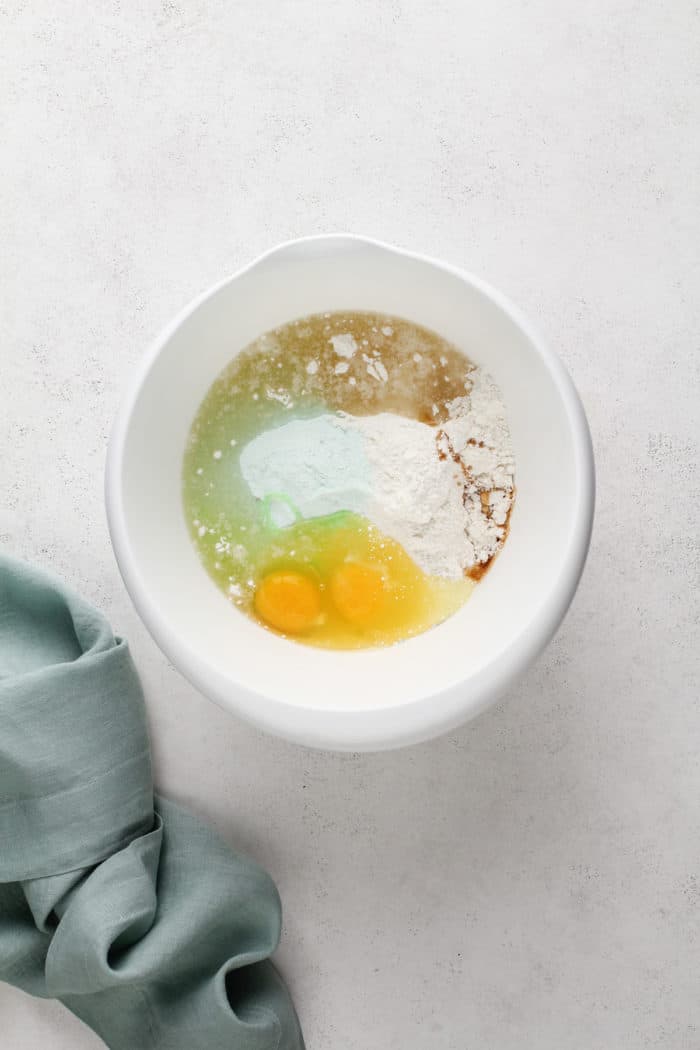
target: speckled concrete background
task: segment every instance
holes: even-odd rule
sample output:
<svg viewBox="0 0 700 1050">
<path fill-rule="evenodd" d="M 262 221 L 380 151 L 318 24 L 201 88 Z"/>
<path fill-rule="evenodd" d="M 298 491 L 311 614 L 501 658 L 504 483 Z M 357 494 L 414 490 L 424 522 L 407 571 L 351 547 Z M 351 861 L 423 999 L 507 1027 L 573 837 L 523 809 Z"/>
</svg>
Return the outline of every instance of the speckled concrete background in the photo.
<svg viewBox="0 0 700 1050">
<path fill-rule="evenodd" d="M 578 5 L 549 0 L 439 0 L 98 2 L 85 4 L 0 2 L 2 149 L 0 541 L 9 549 L 58 570 L 104 610 L 130 641 L 147 690 L 160 786 L 211 819 L 229 840 L 269 865 L 285 898 L 286 928 L 280 960 L 296 995 L 311 1050 L 641 1050 L 695 1050 L 700 1044 L 700 725 L 698 702 L 698 475 L 700 14 L 695 0 L 596 0 Z M 498 708 L 443 740 L 388 756 L 339 756 L 306 752 L 251 732 L 197 695 L 162 658 L 131 608 L 111 554 L 102 502 L 104 447 L 123 383 L 150 338 L 192 295 L 283 238 L 341 228 L 370 234 L 463 264 L 502 288 L 529 312 L 569 365 L 589 412 L 599 465 L 599 507 L 588 569 L 570 615 L 554 644 Z M 91 1050 L 98 1041 L 60 1008 L 1 987 L 1 1050 Z"/>
</svg>

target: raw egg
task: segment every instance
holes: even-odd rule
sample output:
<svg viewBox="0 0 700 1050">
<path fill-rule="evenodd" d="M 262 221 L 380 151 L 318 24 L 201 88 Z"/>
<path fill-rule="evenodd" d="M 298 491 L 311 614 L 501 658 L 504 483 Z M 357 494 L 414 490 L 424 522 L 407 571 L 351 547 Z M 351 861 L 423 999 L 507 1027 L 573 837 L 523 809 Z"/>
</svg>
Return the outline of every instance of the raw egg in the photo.
<svg viewBox="0 0 700 1050">
<path fill-rule="evenodd" d="M 255 592 L 255 610 L 266 623 L 280 631 L 294 634 L 309 630 L 317 623 L 321 614 L 321 593 L 317 584 L 303 573 L 291 571 L 280 571 L 270 573 L 263 578 Z"/>
<path fill-rule="evenodd" d="M 411 637 L 446 619 L 466 601 L 474 585 L 469 579 L 450 580 L 425 574 L 397 542 L 386 536 L 362 516 L 345 512 L 298 522 L 284 529 L 271 529 L 266 543 L 261 547 L 260 570 L 256 579 L 251 612 L 268 628 L 306 644 L 328 648 L 347 649 L 387 645 Z"/>
<path fill-rule="evenodd" d="M 360 626 L 367 626 L 376 620 L 383 606 L 387 592 L 385 573 L 379 565 L 374 565 L 364 562 L 346 561 L 335 570 L 330 579 L 330 593 L 333 604 L 342 617 L 350 623 Z"/>
</svg>

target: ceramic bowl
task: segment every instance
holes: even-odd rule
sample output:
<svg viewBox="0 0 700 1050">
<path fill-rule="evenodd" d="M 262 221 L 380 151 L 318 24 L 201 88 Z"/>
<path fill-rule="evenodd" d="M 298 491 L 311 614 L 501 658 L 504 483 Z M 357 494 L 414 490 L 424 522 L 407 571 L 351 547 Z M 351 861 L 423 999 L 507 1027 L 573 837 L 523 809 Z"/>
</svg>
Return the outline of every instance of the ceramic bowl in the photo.
<svg viewBox="0 0 700 1050">
<path fill-rule="evenodd" d="M 113 430 L 107 461 L 106 496 L 110 533 L 121 572 L 138 612 L 167 657 L 199 690 L 227 710 L 272 733 L 306 745 L 343 750 L 373 750 L 401 746 L 437 735 L 472 717 L 494 702 L 538 655 L 560 625 L 576 589 L 588 550 L 594 506 L 594 466 L 588 427 L 577 393 L 559 358 L 545 346 L 528 321 L 501 293 L 456 267 L 359 236 L 333 235 L 301 239 L 275 248 L 193 301 L 162 331 L 134 373 Z M 210 384 L 232 357 L 263 332 L 306 314 L 340 309 L 377 311 L 401 316 L 436 330 L 490 372 L 500 386 L 509 413 L 516 464 L 517 496 L 506 546 L 464 607 L 446 622 L 417 637 L 387 648 L 346 652 L 306 647 L 268 632 L 231 605 L 206 574 L 188 535 L 181 500 L 182 457 L 189 426 Z"/>
</svg>

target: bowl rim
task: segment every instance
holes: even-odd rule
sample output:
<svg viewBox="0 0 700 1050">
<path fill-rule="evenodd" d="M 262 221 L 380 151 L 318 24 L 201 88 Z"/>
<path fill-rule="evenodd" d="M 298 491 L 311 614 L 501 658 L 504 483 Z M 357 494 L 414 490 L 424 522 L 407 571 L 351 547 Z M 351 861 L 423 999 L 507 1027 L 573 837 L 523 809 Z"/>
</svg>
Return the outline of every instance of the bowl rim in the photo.
<svg viewBox="0 0 700 1050">
<path fill-rule="evenodd" d="M 562 622 L 575 593 L 585 564 L 593 525 L 595 498 L 595 470 L 591 437 L 583 405 L 567 369 L 526 316 L 507 296 L 479 277 L 455 265 L 360 234 L 335 232 L 290 239 L 274 246 L 195 296 L 159 331 L 133 369 L 125 385 L 108 443 L 104 479 L 107 522 L 115 557 L 125 585 L 138 614 L 163 653 L 196 689 L 227 711 L 235 713 L 265 731 L 303 745 L 336 750 L 378 750 L 404 746 L 440 735 L 491 706 L 514 679 L 538 657 Z M 572 440 L 576 470 L 578 502 L 562 568 L 555 586 L 546 594 L 535 615 L 498 658 L 470 677 L 470 693 L 460 690 L 466 680 L 437 694 L 428 694 L 403 704 L 351 710 L 328 710 L 285 703 L 214 671 L 194 650 L 187 648 L 171 629 L 142 582 L 131 547 L 123 501 L 123 472 L 125 448 L 131 420 L 142 388 L 163 349 L 186 320 L 219 291 L 269 258 L 286 250 L 331 241 L 359 243 L 429 265 L 461 279 L 491 301 L 524 333 L 551 375 L 563 405 Z"/>
</svg>

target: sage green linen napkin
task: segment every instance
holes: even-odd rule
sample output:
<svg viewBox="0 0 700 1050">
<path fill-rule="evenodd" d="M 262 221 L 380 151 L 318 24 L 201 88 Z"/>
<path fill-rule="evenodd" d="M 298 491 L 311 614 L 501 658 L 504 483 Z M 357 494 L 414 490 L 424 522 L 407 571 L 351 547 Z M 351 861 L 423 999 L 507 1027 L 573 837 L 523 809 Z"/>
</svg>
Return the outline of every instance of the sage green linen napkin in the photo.
<svg viewBox="0 0 700 1050">
<path fill-rule="evenodd" d="M 116 1050 L 303 1050 L 303 1040 L 289 995 L 269 959 L 279 940 L 281 919 L 279 899 L 270 877 L 253 862 L 233 853 L 209 828 L 179 807 L 154 796 L 142 691 L 125 642 L 114 637 L 103 617 L 49 575 L 0 554 L 0 978 L 34 995 L 59 999 Z"/>
</svg>

